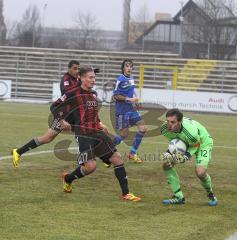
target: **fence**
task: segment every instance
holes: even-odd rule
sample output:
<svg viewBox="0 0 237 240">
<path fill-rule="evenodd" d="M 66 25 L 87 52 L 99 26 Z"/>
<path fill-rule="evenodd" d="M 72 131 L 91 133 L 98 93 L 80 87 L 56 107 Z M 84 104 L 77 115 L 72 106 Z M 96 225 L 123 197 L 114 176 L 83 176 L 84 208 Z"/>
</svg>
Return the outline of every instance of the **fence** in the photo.
<svg viewBox="0 0 237 240">
<path fill-rule="evenodd" d="M 74 59 L 79 60 L 80 63 L 100 68 L 101 72 L 97 76 L 97 85 L 102 86 L 108 82 L 113 82 L 120 72 L 120 66 L 123 59 L 132 58 L 135 64 L 134 75 L 137 85 L 139 82 L 139 68 L 141 64 L 151 66 L 148 71 L 144 71 L 144 88 L 165 89 L 169 86 L 168 82 L 172 81 L 173 76 L 171 71 L 166 71 L 167 67 L 174 67 L 178 69 L 178 73 L 176 87 L 177 90 L 181 90 L 204 91 L 230 93 L 237 93 L 237 63 L 233 61 L 221 61 L 195 60 L 179 59 L 177 55 L 173 54 L 157 54 L 145 53 L 123 52 L 97 51 L 68 50 L 56 49 L 24 48 L 14 47 L 0 47 L 0 80 L 12 80 L 12 98 L 27 98 L 51 100 L 52 96 L 52 87 L 53 83 L 58 82 L 65 71 L 67 71 L 67 65 L 68 61 Z"/>
</svg>

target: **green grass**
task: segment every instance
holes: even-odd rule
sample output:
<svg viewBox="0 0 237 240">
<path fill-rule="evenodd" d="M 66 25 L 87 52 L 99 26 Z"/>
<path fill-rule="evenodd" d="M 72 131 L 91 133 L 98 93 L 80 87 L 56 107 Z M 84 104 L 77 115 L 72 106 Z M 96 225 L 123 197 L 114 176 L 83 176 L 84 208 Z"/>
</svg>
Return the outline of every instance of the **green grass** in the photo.
<svg viewBox="0 0 237 240">
<path fill-rule="evenodd" d="M 237 165 L 236 116 L 197 114 L 186 113 L 186 116 L 192 117 L 205 125 L 213 136 L 215 141 L 215 147 L 213 153 L 213 160 L 209 167 L 208 171 L 212 177 L 215 192 L 220 201 L 220 205 L 216 207 L 208 207 L 206 195 L 194 173 L 194 162 L 183 165 L 177 166 L 180 176 L 187 203 L 181 206 L 163 206 L 161 202 L 163 198 L 171 195 L 159 162 L 147 162 L 141 165 L 136 165 L 126 161 L 126 166 L 131 191 L 145 197 L 138 203 L 119 201 L 120 190 L 112 169 L 105 169 L 101 162 L 97 160 L 98 170 L 93 174 L 74 183 L 73 194 L 63 194 L 60 174 L 63 169 L 72 169 L 73 161 L 60 161 L 51 153 L 32 156 L 23 156 L 19 170 L 13 168 L 10 160 L 0 161 L 0 239 L 22 240 L 31 239 L 47 240 L 106 239 L 155 239 L 163 240 L 176 239 L 180 240 L 197 239 L 203 239 L 222 240 L 237 231 L 236 213 L 237 209 L 237 182 L 236 173 Z M 33 137 L 43 134 L 47 128 L 48 105 L 6 103 L 0 102 L 1 129 L 0 136 L 1 141 L 0 156 L 7 156 L 13 147 L 18 147 Z M 145 139 L 140 150 L 141 155 L 156 153 L 165 150 L 167 140 L 161 136 Z M 57 136 L 53 143 L 41 147 L 33 151 L 53 150 L 55 144 L 66 138 L 72 140 L 72 146 L 75 146 L 73 136 Z M 104 109 L 101 118 L 111 127 L 107 118 L 109 109 Z M 129 149 L 125 144 L 120 144 L 119 151 L 123 154 Z"/>
</svg>

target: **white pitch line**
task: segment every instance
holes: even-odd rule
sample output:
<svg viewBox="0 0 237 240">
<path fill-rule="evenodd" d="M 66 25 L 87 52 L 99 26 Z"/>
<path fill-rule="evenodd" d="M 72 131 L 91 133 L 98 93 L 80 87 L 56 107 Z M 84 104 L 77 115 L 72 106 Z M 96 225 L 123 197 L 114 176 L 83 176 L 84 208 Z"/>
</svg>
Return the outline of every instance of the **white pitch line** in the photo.
<svg viewBox="0 0 237 240">
<path fill-rule="evenodd" d="M 29 153 L 24 154 L 24 156 L 33 156 L 43 154 L 53 153 L 54 151 L 58 152 L 67 150 L 68 149 L 59 149 L 57 150 L 47 150 L 35 152 Z M 215 148 L 232 149 L 237 149 L 237 146 L 230 146 L 214 145 L 214 150 Z M 169 143 L 154 141 L 146 141 L 146 143 L 150 143 L 166 145 Z M 10 155 L 6 156 L 0 157 L 0 161 L 10 159 L 13 157 Z M 70 147 L 68 150 L 76 150 L 79 148 L 77 147 Z"/>
<path fill-rule="evenodd" d="M 29 153 L 24 154 L 24 156 L 33 156 L 37 155 L 44 154 L 52 153 L 56 151 L 57 152 L 59 152 L 64 151 L 68 149 L 59 149 L 55 150 L 48 150 L 40 151 Z M 3 160 L 11 159 L 12 157 L 12 155 L 10 155 L 6 156 L 0 157 L 0 161 Z M 70 150 L 74 150 L 79 148 L 77 147 L 72 147 L 67 150 Z"/>
</svg>

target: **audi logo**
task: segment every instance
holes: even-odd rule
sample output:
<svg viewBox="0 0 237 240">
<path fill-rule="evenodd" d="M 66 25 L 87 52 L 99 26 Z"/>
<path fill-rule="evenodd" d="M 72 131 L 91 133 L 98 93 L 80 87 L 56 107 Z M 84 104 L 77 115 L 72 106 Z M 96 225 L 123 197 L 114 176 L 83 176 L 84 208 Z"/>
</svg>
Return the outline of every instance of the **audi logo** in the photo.
<svg viewBox="0 0 237 240">
<path fill-rule="evenodd" d="M 97 101 L 87 101 L 86 104 L 88 107 L 96 107 L 97 105 Z"/>
</svg>

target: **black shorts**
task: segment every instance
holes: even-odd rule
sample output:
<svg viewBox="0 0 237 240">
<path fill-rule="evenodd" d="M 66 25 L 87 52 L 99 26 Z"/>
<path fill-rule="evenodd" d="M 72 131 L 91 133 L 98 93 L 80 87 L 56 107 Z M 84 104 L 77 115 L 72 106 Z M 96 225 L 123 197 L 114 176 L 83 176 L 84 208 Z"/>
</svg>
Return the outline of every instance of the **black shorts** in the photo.
<svg viewBox="0 0 237 240">
<path fill-rule="evenodd" d="M 79 146 L 78 163 L 82 164 L 97 157 L 103 160 L 103 162 L 110 164 L 108 163 L 110 163 L 109 159 L 117 150 L 112 140 L 105 132 L 101 131 L 96 133 L 85 135 L 81 135 L 76 137 Z"/>
</svg>

